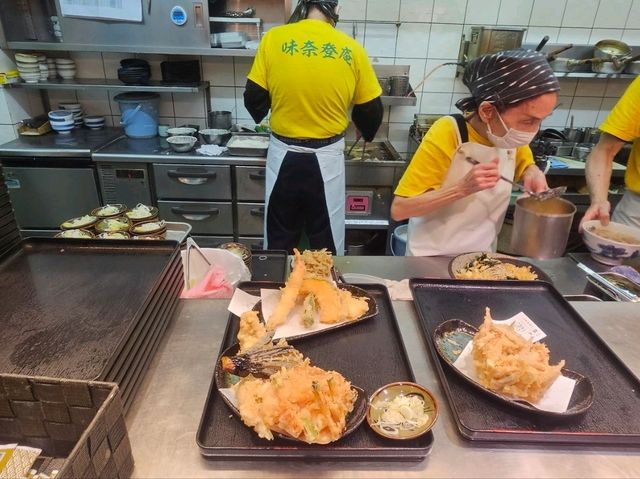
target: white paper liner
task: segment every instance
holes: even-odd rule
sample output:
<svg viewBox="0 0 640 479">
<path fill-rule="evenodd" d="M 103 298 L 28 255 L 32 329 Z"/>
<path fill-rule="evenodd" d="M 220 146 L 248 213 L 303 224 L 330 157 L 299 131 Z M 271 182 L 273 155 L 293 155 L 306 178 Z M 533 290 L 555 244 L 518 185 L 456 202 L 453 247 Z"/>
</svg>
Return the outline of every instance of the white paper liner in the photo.
<svg viewBox="0 0 640 479">
<path fill-rule="evenodd" d="M 531 404 L 538 409 L 551 412 L 562 413 L 566 411 L 570 402 L 572 396 L 576 380 L 560 375 L 551 385 L 544 394 L 540 401 Z M 547 335 L 527 316 L 521 312 L 506 320 L 502 321 L 493 321 L 497 324 L 512 324 L 517 333 L 527 339 L 532 339 L 535 343 Z M 480 384 L 472 355 L 473 342 L 471 339 L 453 364 L 456 368 L 468 377 Z"/>
</svg>

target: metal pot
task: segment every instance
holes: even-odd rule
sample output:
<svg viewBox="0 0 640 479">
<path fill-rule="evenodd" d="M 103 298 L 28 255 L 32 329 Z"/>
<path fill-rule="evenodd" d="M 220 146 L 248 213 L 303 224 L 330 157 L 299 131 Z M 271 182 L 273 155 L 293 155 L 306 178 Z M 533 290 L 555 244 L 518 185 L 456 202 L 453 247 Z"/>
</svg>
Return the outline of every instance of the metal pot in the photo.
<svg viewBox="0 0 640 479">
<path fill-rule="evenodd" d="M 592 63 L 592 71 L 599 73 L 621 73 L 627 64 L 622 60 L 631 55 L 631 48 L 626 43 L 616 40 L 607 39 L 597 42 L 594 48 L 594 60 Z"/>
<path fill-rule="evenodd" d="M 213 129 L 219 129 L 230 130 L 232 126 L 232 113 L 229 111 L 212 111 L 208 113 L 209 119 L 209 127 Z"/>
<path fill-rule="evenodd" d="M 549 62 L 551 67 L 554 72 L 562 73 L 566 73 L 576 71 L 588 71 L 589 68 L 588 63 L 591 59 L 584 60 L 580 60 L 572 58 L 564 57 L 559 57 Z"/>
<path fill-rule="evenodd" d="M 511 249 L 518 254 L 534 258 L 545 259 L 560 257 L 564 254 L 576 209 L 575 204 L 560 198 L 554 198 L 542 201 L 529 197 L 521 197 L 516 201 L 511 241 Z"/>
</svg>

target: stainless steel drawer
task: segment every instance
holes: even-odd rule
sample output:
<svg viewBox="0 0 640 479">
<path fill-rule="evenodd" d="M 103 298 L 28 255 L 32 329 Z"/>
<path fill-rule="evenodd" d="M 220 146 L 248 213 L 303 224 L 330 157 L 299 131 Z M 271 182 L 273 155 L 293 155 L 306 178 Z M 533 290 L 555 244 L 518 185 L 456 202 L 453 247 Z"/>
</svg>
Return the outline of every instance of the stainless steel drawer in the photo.
<svg viewBox="0 0 640 479">
<path fill-rule="evenodd" d="M 200 234 L 221 235 L 233 235 L 233 229 L 232 206 L 230 202 L 208 202 L 174 201 L 158 200 L 159 216 L 167 221 L 176 221 L 189 223 L 192 227 L 192 234 L 196 235 Z"/>
<path fill-rule="evenodd" d="M 237 203 L 238 221 L 238 235 L 262 235 L 264 231 L 265 209 L 264 203 Z"/>
<path fill-rule="evenodd" d="M 265 197 L 265 167 L 236 166 L 236 185 L 237 197 L 239 201 L 264 201 Z"/>
<path fill-rule="evenodd" d="M 193 199 L 216 200 L 231 200 L 230 166 L 183 165 L 177 164 L 153 164 L 156 193 L 157 197 L 163 199 Z"/>
</svg>

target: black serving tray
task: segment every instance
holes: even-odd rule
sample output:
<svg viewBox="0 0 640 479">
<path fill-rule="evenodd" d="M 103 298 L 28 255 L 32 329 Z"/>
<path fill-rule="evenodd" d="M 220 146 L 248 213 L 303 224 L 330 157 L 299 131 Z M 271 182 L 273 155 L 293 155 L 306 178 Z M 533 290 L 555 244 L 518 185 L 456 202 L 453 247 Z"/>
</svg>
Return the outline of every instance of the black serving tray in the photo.
<svg viewBox="0 0 640 479">
<path fill-rule="evenodd" d="M 284 282 L 288 275 L 288 253 L 284 250 L 252 250 L 251 271 L 252 269 L 252 281 L 267 281 Z"/>
<path fill-rule="evenodd" d="M 465 438 L 475 441 L 574 444 L 608 446 L 640 446 L 640 381 L 632 373 L 551 284 L 539 281 L 501 281 L 412 279 L 410 285 L 422 328 L 459 431 Z M 434 330 L 447 319 L 460 319 L 476 327 L 482 323 L 486 306 L 490 307 L 494 319 L 505 319 L 521 311 L 528 315 L 548 336 L 542 341 L 549 347 L 552 365 L 565 358 L 566 367 L 587 376 L 593 384 L 594 398 L 592 406 L 581 416 L 563 419 L 538 417 L 505 405 L 469 384 L 457 374 L 438 356 L 433 341 Z"/>
<path fill-rule="evenodd" d="M 117 361 L 123 348 L 144 312 L 153 300 L 155 291 L 163 287 L 179 252 L 178 243 L 171 241 L 142 242 L 130 240 L 89 240 L 30 238 L 23 241 L 0 258 L 0 302 L 3 306 L 3 313 L 0 317 L 0 371 L 23 374 L 93 380 L 104 375 Z"/>
<path fill-rule="evenodd" d="M 235 416 L 224 402 L 215 384 L 214 371 L 216 358 L 212 353 L 211 362 L 212 381 L 197 434 L 196 440 L 202 454 L 210 458 L 225 459 L 236 457 L 247 459 L 279 458 L 318 459 L 385 460 L 418 461 L 424 459 L 431 449 L 434 439 L 432 431 L 416 439 L 401 441 L 382 438 L 375 433 L 364 423 L 350 435 L 328 445 L 310 445 L 279 439 L 271 441 L 260 439 L 254 431 L 246 426 Z M 364 389 L 369 396 L 382 385 L 397 381 L 414 381 L 414 375 L 410 365 L 386 287 L 379 285 L 357 285 L 364 289 L 376 299 L 379 311 L 378 316 L 349 327 L 291 341 L 313 364 L 325 369 L 338 371 L 355 384 Z M 238 316 L 230 315 L 220 349 L 220 353 L 236 342 L 239 320 Z M 269 283 L 255 282 L 240 284 L 241 289 L 258 296 L 260 288 L 281 288 L 283 283 Z"/>
</svg>

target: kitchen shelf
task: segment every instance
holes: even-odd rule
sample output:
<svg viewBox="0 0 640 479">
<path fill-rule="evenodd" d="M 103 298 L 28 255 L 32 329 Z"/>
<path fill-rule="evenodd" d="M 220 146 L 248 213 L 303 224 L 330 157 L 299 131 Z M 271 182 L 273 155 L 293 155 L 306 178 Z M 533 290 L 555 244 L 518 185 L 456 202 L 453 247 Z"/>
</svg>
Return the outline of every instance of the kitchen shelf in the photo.
<svg viewBox="0 0 640 479">
<path fill-rule="evenodd" d="M 416 96 L 414 92 L 409 96 L 381 96 L 381 101 L 384 106 L 414 106 L 417 104 L 417 100 Z"/>
<path fill-rule="evenodd" d="M 632 79 L 636 78 L 637 74 L 626 73 L 610 74 L 590 72 L 554 72 L 557 78 L 591 78 L 598 79 L 621 78 L 625 78 Z"/>
<path fill-rule="evenodd" d="M 78 78 L 71 80 L 52 80 L 42 81 L 35 83 L 25 83 L 5 84 L 4 87 L 56 90 L 98 89 L 146 92 L 198 93 L 209 87 L 209 82 L 205 81 L 192 84 L 178 85 L 171 85 L 165 84 L 159 81 L 150 81 L 148 85 L 127 85 L 116 79 L 85 79 Z"/>
<path fill-rule="evenodd" d="M 210 22 L 224 23 L 247 24 L 251 24 L 262 25 L 262 19 L 253 17 L 209 17 Z"/>
</svg>

